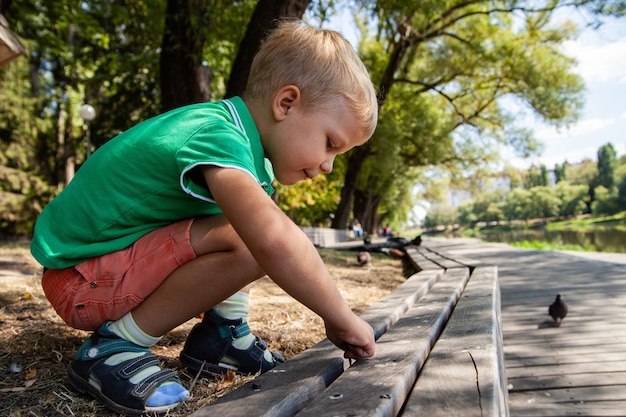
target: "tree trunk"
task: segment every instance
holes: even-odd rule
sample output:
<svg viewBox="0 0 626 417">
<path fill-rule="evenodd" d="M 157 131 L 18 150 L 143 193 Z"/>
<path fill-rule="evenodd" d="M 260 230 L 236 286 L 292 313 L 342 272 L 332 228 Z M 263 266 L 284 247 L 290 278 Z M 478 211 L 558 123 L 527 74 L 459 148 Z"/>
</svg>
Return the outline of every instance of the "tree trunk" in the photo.
<svg viewBox="0 0 626 417">
<path fill-rule="evenodd" d="M 6 17 L 9 8 L 10 8 L 13 1 L 14 0 L 0 0 L 0 14 L 5 15 Z"/>
<path fill-rule="evenodd" d="M 188 0 L 168 0 L 166 9 L 165 26 L 160 57 L 160 80 L 162 103 L 162 112 L 188 104 L 209 101 L 211 97 L 211 69 L 202 65 L 202 52 L 206 41 L 205 28 L 200 28 L 196 31 L 192 24 L 191 15 L 202 16 L 206 15 L 207 11 L 206 1 L 195 1 L 192 11 Z"/>
<path fill-rule="evenodd" d="M 344 184 L 341 193 L 341 199 L 331 224 L 331 228 L 338 229 L 343 229 L 347 227 L 350 219 L 355 192 L 357 185 L 358 174 L 365 159 L 369 156 L 369 152 L 371 147 L 370 142 L 359 147 L 355 148 L 349 153 L 346 173 L 344 177 Z"/>
<path fill-rule="evenodd" d="M 379 218 L 377 211 L 381 201 L 381 196 L 372 192 L 373 187 L 368 187 L 364 190 L 358 189 L 355 190 L 354 201 L 354 217 L 359 219 L 365 231 L 369 232 L 371 234 L 375 234 L 379 227 Z"/>
<path fill-rule="evenodd" d="M 349 157 L 340 202 L 336 211 L 331 227 L 337 229 L 341 229 L 345 228 L 349 220 L 353 201 L 355 197 L 356 186 L 362 165 L 370 153 L 372 145 L 370 140 L 367 143 L 353 150 Z M 396 73 L 410 45 L 409 31 L 405 31 L 405 33 L 394 46 L 390 59 L 380 83 L 378 87 L 378 95 L 379 111 L 396 79 L 392 76 Z M 367 219 L 359 219 L 362 222 Z"/>
<path fill-rule="evenodd" d="M 259 0 L 256 6 L 244 36 L 239 46 L 238 52 L 233 64 L 226 90 L 225 97 L 241 96 L 246 86 L 252 61 L 258 50 L 262 42 L 270 31 L 276 27 L 279 18 L 294 18 L 301 19 L 311 0 Z"/>
</svg>

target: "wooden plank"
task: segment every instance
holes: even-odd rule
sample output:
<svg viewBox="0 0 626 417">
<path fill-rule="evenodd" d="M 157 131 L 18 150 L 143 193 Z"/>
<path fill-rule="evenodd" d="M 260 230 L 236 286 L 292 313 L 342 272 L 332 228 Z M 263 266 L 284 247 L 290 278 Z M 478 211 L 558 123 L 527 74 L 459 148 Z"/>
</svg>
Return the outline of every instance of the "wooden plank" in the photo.
<svg viewBox="0 0 626 417">
<path fill-rule="evenodd" d="M 512 367 L 546 366 L 554 365 L 577 364 L 602 362 L 623 361 L 625 356 L 624 351 L 619 352 L 607 353 L 602 352 L 594 354 L 592 353 L 585 355 L 579 355 L 574 357 L 564 358 L 556 358 L 552 356 L 543 356 L 524 358 L 519 358 L 513 359 L 509 357 L 506 357 L 507 368 Z"/>
<path fill-rule="evenodd" d="M 558 416 L 575 416 L 579 415 L 590 416 L 624 416 L 626 408 L 626 386 L 607 386 L 603 387 L 586 387 L 513 393 L 509 399 L 511 414 L 516 417 L 535 416 L 539 417 Z"/>
<path fill-rule="evenodd" d="M 428 270 L 439 270 L 443 268 L 438 264 L 427 258 L 423 255 L 414 247 L 407 248 L 407 254 L 411 262 L 417 271 Z"/>
<path fill-rule="evenodd" d="M 540 404 L 530 404 L 524 407 L 524 410 L 516 411 L 515 414 L 516 417 L 570 417 L 574 416 L 597 417 L 624 417 L 626 408 L 626 400 L 608 400 L 605 402 L 593 402 L 589 403 L 581 402 L 576 403 Z M 533 401 L 533 398 L 522 401 Z M 515 405 L 513 403 L 512 410 Z"/>
<path fill-rule="evenodd" d="M 343 353 L 326 339 L 270 371 L 257 377 L 236 390 L 197 410 L 189 417 L 229 416 L 233 417 L 248 416 L 270 416 L 275 417 L 292 416 L 334 381 L 344 370 Z M 441 278 L 443 271 L 426 271 L 415 274 L 388 295 L 375 304 L 360 316 L 375 328 L 375 332 L 379 337 L 391 326 L 421 297 Z"/>
<path fill-rule="evenodd" d="M 380 300 L 363 313 L 360 317 L 371 325 L 374 330 L 375 338 L 377 340 L 392 326 L 396 323 L 403 314 L 421 298 L 442 278 L 444 271 L 440 269 L 419 272 L 413 275 L 406 281 L 385 297 Z"/>
<path fill-rule="evenodd" d="M 601 372 L 577 373 L 553 375 L 529 376 L 509 380 L 510 388 L 509 392 L 541 391 L 557 389 L 566 389 L 578 387 L 597 387 L 621 385 L 626 386 L 626 372 L 611 371 Z"/>
<path fill-rule="evenodd" d="M 626 336 L 610 332 L 613 334 L 602 334 L 598 335 L 591 340 L 585 339 L 576 334 L 567 333 L 548 335 L 534 335 L 526 332 L 526 336 L 520 334 L 516 337 L 509 334 L 509 338 L 505 345 L 508 351 L 515 352 L 528 352 L 529 347 L 535 348 L 539 346 L 548 345 L 553 349 L 558 349 L 576 346 L 585 346 L 591 343 L 607 347 L 615 345 L 622 346 L 626 343 Z"/>
<path fill-rule="evenodd" d="M 624 366 L 626 347 L 623 343 L 621 353 L 612 342 L 603 347 L 607 337 L 622 338 L 626 333 L 626 299 L 624 267 L 558 255 L 553 252 L 532 251 L 513 248 L 503 244 L 467 243 L 463 238 L 449 242 L 441 238 L 431 244 L 431 239 L 425 239 L 426 246 L 441 249 L 456 256 L 461 255 L 477 259 L 483 263 L 497 263 L 502 291 L 502 310 L 504 345 L 506 356 L 507 376 L 514 389 L 517 378 L 528 377 L 529 383 L 533 374 L 542 375 L 561 372 L 565 374 L 589 374 L 589 369 L 594 367 L 601 373 L 614 366 L 616 371 Z M 542 390 L 509 393 L 510 414 L 515 417 L 532 416 L 605 416 L 626 415 L 625 386 L 614 385 L 601 387 Z M 546 327 L 543 323 L 548 320 L 547 309 L 557 293 L 564 293 L 570 308 L 570 313 L 561 328 Z M 568 342 L 575 338 L 596 350 L 595 354 L 569 355 L 567 344 L 553 351 L 541 347 L 541 343 Z M 579 348 L 572 345 L 574 352 Z"/>
<path fill-rule="evenodd" d="M 423 249 L 431 254 L 425 256 L 430 256 L 434 258 L 438 258 L 452 263 L 453 267 L 466 266 L 472 268 L 481 264 L 481 262 L 471 259 L 462 256 L 457 254 L 452 255 L 440 249 L 429 247 L 429 245 L 425 245 Z"/>
<path fill-rule="evenodd" d="M 427 259 L 435 263 L 441 267 L 445 269 L 459 267 L 466 267 L 466 266 L 446 256 L 440 254 L 431 250 L 427 247 L 420 246 L 416 247 L 416 251 L 422 256 Z"/>
<path fill-rule="evenodd" d="M 561 364 L 552 365 L 532 366 L 507 367 L 507 377 L 509 384 L 515 387 L 517 379 L 524 378 L 532 378 L 541 376 L 556 375 L 585 374 L 592 374 L 604 372 L 626 372 L 626 360 L 620 361 L 598 361 L 587 363 Z"/>
<path fill-rule="evenodd" d="M 349 416 L 395 416 L 399 411 L 409 391 L 414 383 L 420 368 L 424 362 L 432 345 L 437 339 L 445 324 L 469 277 L 469 268 L 454 268 L 446 271 L 441 280 L 386 333 L 378 340 L 376 357 L 366 361 L 359 361 L 347 370 L 328 388 L 313 401 L 298 413 L 298 417 Z"/>
<path fill-rule="evenodd" d="M 475 416 L 508 416 L 506 381 L 502 351 L 502 339 L 500 313 L 500 296 L 496 266 L 476 268 L 443 333 L 435 345 L 405 405 L 402 416 L 448 416 L 452 415 Z"/>
</svg>

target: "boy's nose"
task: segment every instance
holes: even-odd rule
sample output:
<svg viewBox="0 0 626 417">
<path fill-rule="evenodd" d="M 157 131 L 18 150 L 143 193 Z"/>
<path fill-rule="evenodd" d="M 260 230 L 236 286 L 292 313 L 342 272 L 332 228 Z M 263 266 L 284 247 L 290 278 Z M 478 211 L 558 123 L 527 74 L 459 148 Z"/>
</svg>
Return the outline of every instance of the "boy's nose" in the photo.
<svg viewBox="0 0 626 417">
<path fill-rule="evenodd" d="M 329 174 L 332 170 L 333 166 L 333 162 L 332 159 L 329 163 L 329 161 L 324 161 L 320 166 L 321 171 L 325 173 L 325 174 Z"/>
</svg>

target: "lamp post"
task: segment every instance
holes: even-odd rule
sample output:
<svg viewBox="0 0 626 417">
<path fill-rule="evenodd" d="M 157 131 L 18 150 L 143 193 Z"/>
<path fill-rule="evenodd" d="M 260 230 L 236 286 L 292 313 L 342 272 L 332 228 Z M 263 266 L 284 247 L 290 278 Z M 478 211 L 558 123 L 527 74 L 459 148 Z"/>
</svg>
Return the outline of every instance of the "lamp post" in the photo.
<svg viewBox="0 0 626 417">
<path fill-rule="evenodd" d="M 90 128 L 90 123 L 96 116 L 96 112 L 93 106 L 87 104 L 83 104 L 80 108 L 79 113 L 80 117 L 85 121 L 87 126 L 86 131 L 86 159 L 90 157 L 91 151 Z"/>
</svg>

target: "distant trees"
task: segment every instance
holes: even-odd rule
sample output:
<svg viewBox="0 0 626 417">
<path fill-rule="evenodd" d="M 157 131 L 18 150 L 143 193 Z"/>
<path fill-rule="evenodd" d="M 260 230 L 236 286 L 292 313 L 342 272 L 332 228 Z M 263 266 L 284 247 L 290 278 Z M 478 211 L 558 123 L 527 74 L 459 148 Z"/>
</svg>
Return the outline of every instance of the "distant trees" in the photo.
<svg viewBox="0 0 626 417">
<path fill-rule="evenodd" d="M 438 226 L 460 225 L 466 227 L 473 227 L 480 222 L 484 223 L 505 221 L 511 223 L 515 221 L 526 222 L 531 219 L 565 218 L 586 213 L 596 215 L 610 215 L 626 210 L 626 155 L 618 160 L 613 144 L 609 143 L 599 148 L 597 162 L 586 160 L 574 166 L 566 162 L 556 165 L 554 171 L 554 180 L 559 179 L 556 184 L 546 185 L 549 172 L 545 166 L 534 166 L 522 172 L 524 177 L 523 181 L 510 181 L 510 189 L 498 188 L 485 192 L 490 186 L 486 184 L 481 194 L 455 208 L 443 204 L 435 205 L 427 214 L 424 227 L 430 228 Z M 510 169 L 506 172 L 517 172 Z"/>
</svg>

